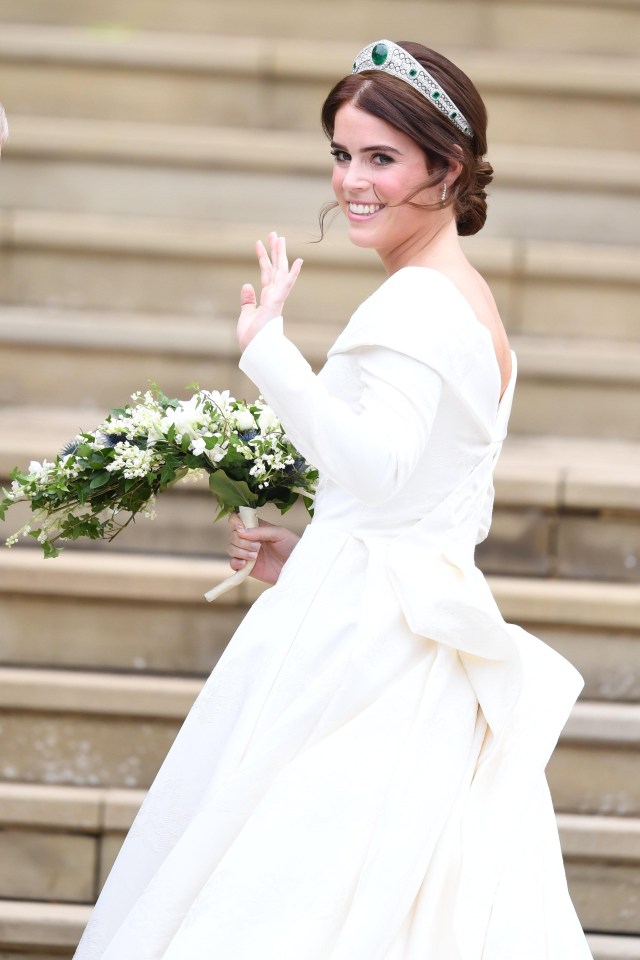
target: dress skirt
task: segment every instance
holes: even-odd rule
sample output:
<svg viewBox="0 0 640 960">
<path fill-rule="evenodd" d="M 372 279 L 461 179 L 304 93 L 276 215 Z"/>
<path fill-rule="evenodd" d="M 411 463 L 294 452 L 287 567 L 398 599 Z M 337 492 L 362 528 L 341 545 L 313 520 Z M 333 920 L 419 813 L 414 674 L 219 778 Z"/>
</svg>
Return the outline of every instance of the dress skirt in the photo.
<svg viewBox="0 0 640 960">
<path fill-rule="evenodd" d="M 276 586 L 262 594 L 238 629 L 189 714 L 125 842 L 76 954 L 77 960 L 426 960 L 585 960 L 590 957 L 567 893 L 551 806 L 542 769 L 535 773 L 515 817 L 504 816 L 499 802 L 493 819 L 473 795 L 483 764 L 494 779 L 486 753 L 492 739 L 472 671 L 456 647 L 411 629 L 389 572 L 389 541 L 383 536 L 362 539 L 319 524 L 308 528 Z M 506 836 L 478 844 L 465 842 L 469 831 L 502 829 Z M 424 582 L 423 599 L 443 593 L 434 577 Z"/>
</svg>

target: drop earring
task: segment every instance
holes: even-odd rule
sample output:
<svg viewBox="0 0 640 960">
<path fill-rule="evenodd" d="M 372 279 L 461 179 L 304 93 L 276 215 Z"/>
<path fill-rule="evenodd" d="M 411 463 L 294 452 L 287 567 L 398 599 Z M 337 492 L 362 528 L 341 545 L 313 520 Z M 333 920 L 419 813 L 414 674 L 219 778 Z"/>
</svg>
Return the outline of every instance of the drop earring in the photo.
<svg viewBox="0 0 640 960">
<path fill-rule="evenodd" d="M 447 191 L 447 186 L 446 182 L 443 184 L 441 196 L 441 207 L 444 207 L 446 199 Z"/>
</svg>

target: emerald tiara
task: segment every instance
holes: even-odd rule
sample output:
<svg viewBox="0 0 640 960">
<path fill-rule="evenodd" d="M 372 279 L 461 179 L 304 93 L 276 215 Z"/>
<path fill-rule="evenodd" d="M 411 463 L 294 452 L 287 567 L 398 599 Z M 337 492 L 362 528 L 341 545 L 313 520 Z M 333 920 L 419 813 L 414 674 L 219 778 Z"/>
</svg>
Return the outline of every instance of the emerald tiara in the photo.
<svg viewBox="0 0 640 960">
<path fill-rule="evenodd" d="M 352 72 L 357 73 L 370 70 L 379 70 L 401 79 L 417 90 L 431 102 L 457 126 L 466 136 L 473 137 L 473 131 L 466 119 L 436 80 L 431 75 L 417 60 L 401 47 L 392 41 L 384 39 L 370 44 L 361 50 L 354 62 Z"/>
</svg>

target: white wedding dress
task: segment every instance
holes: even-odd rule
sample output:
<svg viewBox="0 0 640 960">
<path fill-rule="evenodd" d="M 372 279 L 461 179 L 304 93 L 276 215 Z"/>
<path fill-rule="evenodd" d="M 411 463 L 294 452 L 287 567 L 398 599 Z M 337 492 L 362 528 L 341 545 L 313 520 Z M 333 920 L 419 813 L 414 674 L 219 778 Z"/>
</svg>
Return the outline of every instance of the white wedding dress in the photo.
<svg viewBox="0 0 640 960">
<path fill-rule="evenodd" d="M 586 960 L 591 956 L 568 894 L 544 768 L 583 683 L 573 667 L 540 641 L 502 619 L 472 555 L 489 526 L 493 499 L 492 474 L 506 431 L 516 373 L 499 403 L 500 376 L 490 334 L 452 283 L 436 270 L 408 266 L 390 277 L 354 314 L 317 377 L 274 320 L 250 343 L 240 362 L 282 419 L 290 438 L 322 472 L 314 517 L 274 586 L 262 595 L 242 622 L 184 724 L 122 848 L 76 954 L 76 960 Z"/>
</svg>

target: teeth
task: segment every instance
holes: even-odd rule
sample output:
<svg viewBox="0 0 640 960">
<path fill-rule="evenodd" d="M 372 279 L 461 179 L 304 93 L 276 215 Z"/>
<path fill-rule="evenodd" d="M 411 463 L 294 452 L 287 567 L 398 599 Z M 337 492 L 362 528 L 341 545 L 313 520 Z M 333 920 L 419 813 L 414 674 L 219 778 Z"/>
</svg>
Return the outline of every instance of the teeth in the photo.
<svg viewBox="0 0 640 960">
<path fill-rule="evenodd" d="M 379 204 L 364 204 L 350 203 L 349 208 L 351 212 L 357 215 L 370 215 L 379 211 L 383 205 Z"/>
</svg>

